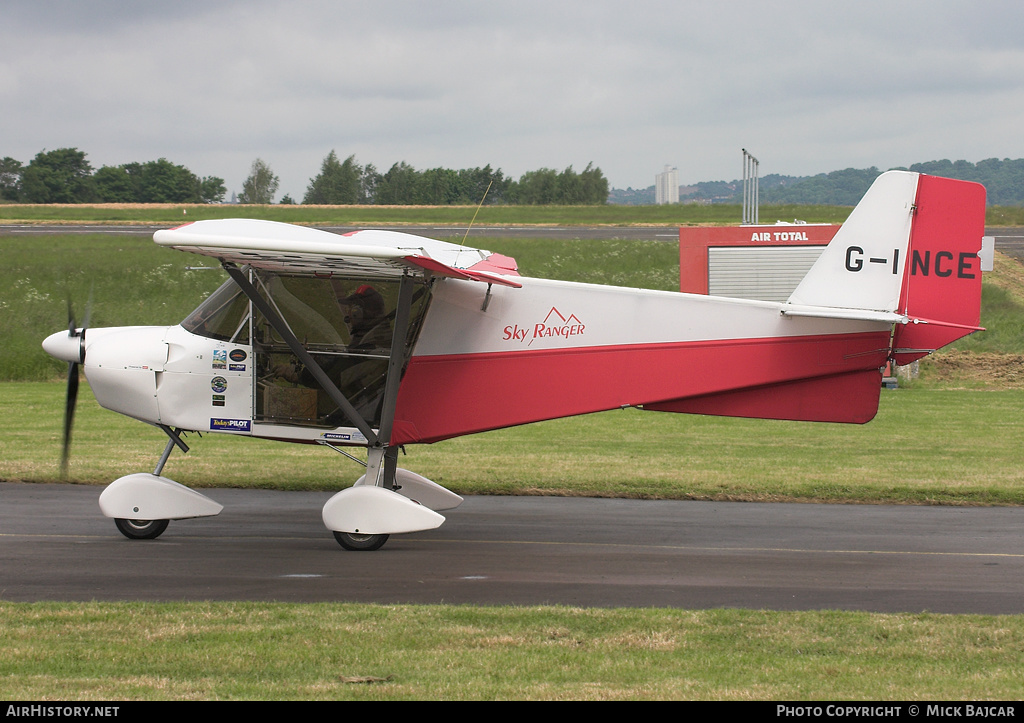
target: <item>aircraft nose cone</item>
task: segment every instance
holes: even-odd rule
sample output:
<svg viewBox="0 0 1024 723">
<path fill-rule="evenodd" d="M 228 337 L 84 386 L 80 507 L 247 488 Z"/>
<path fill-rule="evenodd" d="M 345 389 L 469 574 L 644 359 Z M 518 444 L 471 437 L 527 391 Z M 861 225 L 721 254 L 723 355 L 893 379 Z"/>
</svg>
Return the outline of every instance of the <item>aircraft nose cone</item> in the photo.
<svg viewBox="0 0 1024 723">
<path fill-rule="evenodd" d="M 49 335 L 42 343 L 43 349 L 51 356 L 62 361 L 79 363 L 83 361 L 82 336 L 82 330 L 77 331 L 79 335 L 73 336 L 66 330 Z"/>
</svg>

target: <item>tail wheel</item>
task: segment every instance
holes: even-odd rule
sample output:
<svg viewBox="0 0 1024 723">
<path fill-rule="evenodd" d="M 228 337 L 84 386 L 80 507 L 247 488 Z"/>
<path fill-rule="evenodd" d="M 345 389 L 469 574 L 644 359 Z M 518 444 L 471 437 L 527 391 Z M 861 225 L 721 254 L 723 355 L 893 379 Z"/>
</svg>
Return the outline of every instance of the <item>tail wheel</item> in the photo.
<svg viewBox="0 0 1024 723">
<path fill-rule="evenodd" d="M 115 524 L 118 530 L 126 537 L 130 539 L 154 539 L 161 535 L 167 528 L 169 520 L 165 519 L 159 520 L 136 520 L 115 518 Z"/>
<path fill-rule="evenodd" d="M 383 546 L 390 536 L 386 534 L 368 534 L 350 533 L 334 531 L 333 533 L 336 540 L 344 549 L 352 551 L 373 551 L 378 549 Z"/>
</svg>

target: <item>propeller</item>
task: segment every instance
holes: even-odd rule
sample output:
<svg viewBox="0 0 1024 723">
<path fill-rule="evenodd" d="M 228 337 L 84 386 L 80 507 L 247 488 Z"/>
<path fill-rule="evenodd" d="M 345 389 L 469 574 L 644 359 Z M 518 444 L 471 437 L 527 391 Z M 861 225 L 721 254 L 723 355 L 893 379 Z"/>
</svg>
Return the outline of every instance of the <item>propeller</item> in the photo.
<svg viewBox="0 0 1024 723">
<path fill-rule="evenodd" d="M 68 327 L 66 345 L 67 353 L 62 357 L 68 360 L 68 376 L 65 406 L 61 461 L 61 479 L 66 479 L 68 475 L 70 448 L 74 416 L 79 386 L 79 365 L 84 362 L 85 352 L 85 336 L 91 309 L 92 296 L 91 291 L 82 328 L 77 327 L 70 297 L 67 302 L 68 314 Z"/>
</svg>

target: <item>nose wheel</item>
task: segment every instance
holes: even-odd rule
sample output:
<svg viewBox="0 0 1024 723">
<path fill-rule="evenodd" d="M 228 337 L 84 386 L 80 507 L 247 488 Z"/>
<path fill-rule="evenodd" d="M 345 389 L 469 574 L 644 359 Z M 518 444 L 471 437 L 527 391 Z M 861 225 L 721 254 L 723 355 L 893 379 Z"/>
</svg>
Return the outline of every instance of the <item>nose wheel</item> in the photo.
<svg viewBox="0 0 1024 723">
<path fill-rule="evenodd" d="M 169 520 L 165 519 L 159 520 L 136 520 L 115 518 L 115 524 L 118 530 L 126 537 L 130 539 L 154 539 L 161 535 L 167 528 Z"/>
</svg>

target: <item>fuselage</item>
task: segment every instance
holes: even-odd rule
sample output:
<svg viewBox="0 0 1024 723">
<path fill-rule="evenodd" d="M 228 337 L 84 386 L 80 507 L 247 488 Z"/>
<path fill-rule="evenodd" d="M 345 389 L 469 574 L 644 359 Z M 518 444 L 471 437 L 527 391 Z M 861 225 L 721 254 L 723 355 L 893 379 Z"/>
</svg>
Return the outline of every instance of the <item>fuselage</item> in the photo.
<svg viewBox="0 0 1024 723">
<path fill-rule="evenodd" d="M 667 408 L 681 400 L 787 382 L 873 370 L 885 365 L 891 326 L 877 322 L 785 317 L 775 303 L 517 277 L 520 288 L 436 278 L 427 289 L 416 335 L 409 340 L 408 359 L 399 389 L 390 444 L 425 442 L 536 421 L 624 407 Z M 314 411 L 324 396 L 314 388 L 270 378 L 284 355 L 259 328 L 259 317 L 246 307 L 225 328 L 252 326 L 231 336 L 211 334 L 194 321 L 202 307 L 184 325 L 90 329 L 85 332 L 83 369 L 100 405 L 137 419 L 174 428 L 258 436 L 288 441 L 359 445 L 366 440 L 349 422 Z M 345 330 L 333 337 L 331 316 L 314 301 L 315 280 L 307 279 L 287 293 L 280 283 L 280 307 L 290 302 L 293 327 L 301 317 L 311 324 L 305 338 L 318 335 L 322 360 L 343 357 Z M 76 353 L 62 331 L 48 339 L 47 349 L 61 359 Z M 380 362 L 381 354 L 365 354 L 354 360 L 361 366 Z M 308 321 L 314 315 L 320 328 Z"/>
</svg>

